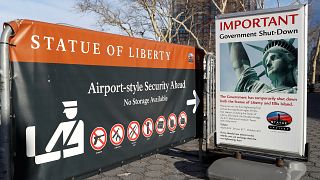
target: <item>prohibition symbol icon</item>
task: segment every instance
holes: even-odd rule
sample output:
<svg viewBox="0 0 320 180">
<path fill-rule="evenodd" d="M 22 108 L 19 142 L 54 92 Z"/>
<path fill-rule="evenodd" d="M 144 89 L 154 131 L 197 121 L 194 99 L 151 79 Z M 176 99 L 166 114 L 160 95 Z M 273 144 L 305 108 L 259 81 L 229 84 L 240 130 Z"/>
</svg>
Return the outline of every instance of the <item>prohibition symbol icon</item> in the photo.
<svg viewBox="0 0 320 180">
<path fill-rule="evenodd" d="M 174 131 L 176 129 L 177 123 L 177 118 L 175 114 L 173 113 L 171 113 L 168 118 L 168 123 L 167 121 L 168 127 L 168 128 L 170 131 Z"/>
<path fill-rule="evenodd" d="M 147 118 L 144 122 L 142 126 L 142 133 L 146 138 L 147 136 L 147 138 L 152 136 L 154 128 L 153 121 L 151 118 Z"/>
<path fill-rule="evenodd" d="M 180 127 L 180 128 L 184 129 L 186 127 L 188 119 L 187 116 L 187 114 L 183 111 L 179 114 L 178 123 Z"/>
<path fill-rule="evenodd" d="M 110 140 L 112 144 L 116 146 L 120 145 L 123 141 L 124 140 L 125 132 L 124 128 L 122 124 L 116 124 L 111 128 L 110 135 Z"/>
<path fill-rule="evenodd" d="M 166 120 L 163 116 L 159 116 L 155 123 L 155 128 L 156 132 L 160 135 L 164 133 L 166 126 Z"/>
<path fill-rule="evenodd" d="M 90 139 L 90 144 L 93 149 L 97 151 L 102 150 L 106 144 L 107 140 L 107 134 L 104 128 L 100 127 L 98 127 L 94 129 L 91 134 Z"/>
<path fill-rule="evenodd" d="M 127 130 L 127 136 L 130 141 L 136 141 L 138 138 L 140 134 L 140 125 L 137 121 L 133 121 L 129 123 Z"/>
</svg>

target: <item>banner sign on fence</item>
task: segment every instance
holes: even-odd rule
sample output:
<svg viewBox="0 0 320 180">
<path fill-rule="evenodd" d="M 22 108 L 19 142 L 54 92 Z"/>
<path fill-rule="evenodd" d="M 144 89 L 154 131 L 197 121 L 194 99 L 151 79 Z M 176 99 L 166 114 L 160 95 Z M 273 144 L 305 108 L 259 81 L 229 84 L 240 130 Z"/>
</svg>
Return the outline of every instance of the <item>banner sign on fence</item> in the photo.
<svg viewBox="0 0 320 180">
<path fill-rule="evenodd" d="M 300 157 L 305 155 L 306 133 L 306 80 L 307 76 L 306 39 L 306 16 L 306 6 L 291 8 L 259 11 L 246 13 L 232 14 L 219 17 L 216 21 L 217 84 L 216 110 L 217 120 L 216 124 L 217 132 L 217 145 L 226 146 L 279 154 L 288 154 Z"/>
<path fill-rule="evenodd" d="M 10 57 L 13 77 L 12 86 L 12 113 L 14 114 L 16 151 L 15 162 L 15 179 L 64 179 L 83 174 L 120 165 L 124 162 L 189 139 L 195 138 L 197 134 L 197 128 L 201 130 L 201 115 L 193 112 L 194 107 L 198 102 L 187 105 L 188 100 L 198 99 L 194 95 L 194 91 L 201 92 L 201 82 L 196 82 L 196 77 L 200 71 L 196 70 L 197 61 L 202 62 L 203 54 L 192 47 L 171 44 L 139 39 L 41 22 L 26 20 L 21 20 L 9 23 L 16 33 L 10 42 Z M 181 118 L 184 118 L 183 124 Z"/>
</svg>

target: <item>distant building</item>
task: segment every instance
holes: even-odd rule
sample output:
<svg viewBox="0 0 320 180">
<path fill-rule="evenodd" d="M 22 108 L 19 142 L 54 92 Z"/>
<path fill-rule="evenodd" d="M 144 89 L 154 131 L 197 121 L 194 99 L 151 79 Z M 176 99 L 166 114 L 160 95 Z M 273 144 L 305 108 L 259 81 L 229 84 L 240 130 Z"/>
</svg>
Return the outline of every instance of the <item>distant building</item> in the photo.
<svg viewBox="0 0 320 180">
<path fill-rule="evenodd" d="M 198 13 L 188 20 L 186 24 L 190 27 L 197 37 L 199 37 L 200 44 L 206 48 L 206 49 L 213 50 L 215 44 L 211 41 L 214 39 L 214 19 L 217 14 L 217 10 L 213 3 L 209 0 L 191 0 L 187 1 L 183 0 L 175 0 L 173 7 L 173 16 L 176 17 L 180 12 L 186 12 L 180 16 L 179 20 L 182 21 L 193 13 Z M 179 27 L 177 36 L 173 39 L 173 43 L 196 46 L 196 42 L 188 32 L 183 27 Z M 174 30 L 172 33 L 176 33 Z"/>
<path fill-rule="evenodd" d="M 214 23 L 216 15 L 218 15 L 219 11 L 216 6 L 212 2 L 212 0 L 187 0 L 189 1 L 181 0 L 174 0 L 173 3 L 173 16 L 175 17 L 182 12 L 185 12 L 179 18 L 180 22 L 187 18 L 192 14 L 194 15 L 189 19 L 186 24 L 189 27 L 191 27 L 192 31 L 199 39 L 200 44 L 206 49 L 210 52 L 213 52 L 215 48 L 215 23 Z M 173 39 L 173 43 L 188 45 L 193 46 L 197 46 L 196 41 L 192 37 L 189 32 L 188 32 L 181 26 L 177 32 L 173 29 L 172 34 L 177 33 L 177 36 Z M 229 0 L 225 13 L 244 11 L 241 5 L 238 1 L 234 0 Z M 255 3 L 254 5 L 252 0 L 245 0 L 244 6 L 247 10 L 251 10 L 256 9 Z"/>
</svg>

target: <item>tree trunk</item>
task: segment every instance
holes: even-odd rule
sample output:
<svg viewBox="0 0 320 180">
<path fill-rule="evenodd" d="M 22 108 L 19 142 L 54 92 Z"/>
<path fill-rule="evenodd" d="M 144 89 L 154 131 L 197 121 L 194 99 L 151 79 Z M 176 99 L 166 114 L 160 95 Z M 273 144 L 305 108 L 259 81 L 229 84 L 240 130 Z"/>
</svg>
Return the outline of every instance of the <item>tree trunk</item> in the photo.
<svg viewBox="0 0 320 180">
<path fill-rule="evenodd" d="M 312 72 L 311 83 L 313 86 L 316 82 L 316 73 L 317 61 L 320 57 L 319 58 L 320 50 L 320 34 L 319 32 L 318 39 L 316 49 L 316 51 L 314 55 L 311 60 L 312 60 Z"/>
</svg>

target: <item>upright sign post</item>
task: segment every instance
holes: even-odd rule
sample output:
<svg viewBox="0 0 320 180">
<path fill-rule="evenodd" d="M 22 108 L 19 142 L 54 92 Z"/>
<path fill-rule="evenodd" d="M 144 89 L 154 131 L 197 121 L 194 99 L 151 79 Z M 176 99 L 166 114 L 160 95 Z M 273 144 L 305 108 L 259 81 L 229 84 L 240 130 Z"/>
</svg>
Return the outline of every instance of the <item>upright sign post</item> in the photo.
<svg viewBox="0 0 320 180">
<path fill-rule="evenodd" d="M 296 6 L 272 10 L 265 10 L 219 16 L 216 21 L 217 84 L 216 109 L 217 120 L 216 125 L 218 146 L 270 154 L 283 157 L 288 156 L 298 158 L 305 158 L 306 132 L 306 107 L 307 53 L 306 48 L 307 6 Z"/>
</svg>

